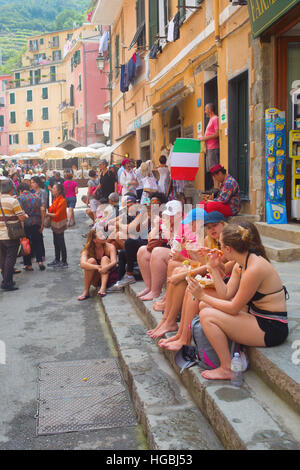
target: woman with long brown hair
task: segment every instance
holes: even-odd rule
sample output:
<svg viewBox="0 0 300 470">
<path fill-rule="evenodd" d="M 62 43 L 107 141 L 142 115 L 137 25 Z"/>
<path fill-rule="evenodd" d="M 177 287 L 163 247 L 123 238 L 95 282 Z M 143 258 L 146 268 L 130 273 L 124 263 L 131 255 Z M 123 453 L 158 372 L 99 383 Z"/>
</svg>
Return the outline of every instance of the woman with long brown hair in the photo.
<svg viewBox="0 0 300 470">
<path fill-rule="evenodd" d="M 90 288 L 92 284 L 95 288 L 100 284 L 100 289 L 97 295 L 103 298 L 106 294 L 106 290 L 111 272 L 117 266 L 117 252 L 115 246 L 107 242 L 105 236 L 100 229 L 100 232 L 93 229 L 88 233 L 86 242 L 81 253 L 81 258 L 80 263 L 81 267 L 84 271 L 84 290 L 82 295 L 77 298 L 81 301 L 88 299 L 90 296 Z"/>
<path fill-rule="evenodd" d="M 228 347 L 228 338 L 245 346 L 268 347 L 279 345 L 284 342 L 288 335 L 288 325 L 286 303 L 286 289 L 283 285 L 277 272 L 258 247 L 254 247 L 252 230 L 238 225 L 229 225 L 223 229 L 220 239 L 221 249 L 226 258 L 235 262 L 231 277 L 227 285 L 223 281 L 217 268 L 218 264 L 217 255 L 212 255 L 210 261 L 210 272 L 216 287 L 221 293 L 220 299 L 208 296 L 195 279 L 189 279 L 189 292 L 200 301 L 200 321 L 206 336 L 220 359 L 220 366 L 216 369 L 202 372 L 202 376 L 207 379 L 219 379 L 224 380 L 232 378 L 230 369 L 231 357 Z"/>
</svg>

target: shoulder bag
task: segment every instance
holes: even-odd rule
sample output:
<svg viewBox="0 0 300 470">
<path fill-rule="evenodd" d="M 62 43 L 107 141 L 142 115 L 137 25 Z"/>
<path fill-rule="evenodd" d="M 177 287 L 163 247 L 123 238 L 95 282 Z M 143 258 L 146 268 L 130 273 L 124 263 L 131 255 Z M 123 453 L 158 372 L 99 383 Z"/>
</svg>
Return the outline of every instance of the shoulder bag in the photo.
<svg viewBox="0 0 300 470">
<path fill-rule="evenodd" d="M 25 236 L 24 228 L 19 220 L 17 222 L 9 224 L 6 217 L 2 206 L 1 201 L 0 202 L 0 206 L 3 217 L 7 230 L 9 239 L 16 240 L 21 238 Z"/>
</svg>

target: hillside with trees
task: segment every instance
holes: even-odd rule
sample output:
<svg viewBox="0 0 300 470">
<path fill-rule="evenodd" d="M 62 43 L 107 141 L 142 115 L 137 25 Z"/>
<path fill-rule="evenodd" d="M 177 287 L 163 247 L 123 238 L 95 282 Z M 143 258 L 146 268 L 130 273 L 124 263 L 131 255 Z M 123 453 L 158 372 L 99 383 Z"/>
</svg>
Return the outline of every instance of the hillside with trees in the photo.
<svg viewBox="0 0 300 470">
<path fill-rule="evenodd" d="M 6 73 L 20 65 L 20 59 L 25 49 L 28 37 L 41 34 L 48 32 L 73 28 L 75 26 L 79 26 L 87 19 L 87 13 L 91 0 L 0 0 L 0 73 Z"/>
</svg>

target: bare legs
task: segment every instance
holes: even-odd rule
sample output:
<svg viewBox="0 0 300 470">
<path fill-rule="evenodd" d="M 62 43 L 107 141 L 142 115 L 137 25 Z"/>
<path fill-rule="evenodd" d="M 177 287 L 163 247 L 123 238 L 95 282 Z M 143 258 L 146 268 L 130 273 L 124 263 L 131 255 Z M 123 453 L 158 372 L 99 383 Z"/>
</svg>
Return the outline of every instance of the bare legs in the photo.
<svg viewBox="0 0 300 470">
<path fill-rule="evenodd" d="M 190 292 L 186 289 L 182 308 L 181 317 L 179 328 L 177 334 L 167 339 L 160 340 L 158 344 L 160 347 L 164 347 L 169 350 L 177 351 L 184 345 L 189 345 L 191 341 L 192 335 L 191 325 L 192 321 L 196 315 L 198 315 L 200 309 L 207 305 L 200 302 L 196 299 L 194 299 Z M 206 292 L 209 295 L 213 297 L 217 297 L 216 291 L 213 289 L 207 289 Z"/>
<path fill-rule="evenodd" d="M 170 338 L 166 339 L 161 339 L 158 344 L 160 347 L 164 347 L 167 349 L 175 351 L 179 350 L 182 346 L 190 344 L 192 336 L 192 331 L 190 327 L 193 319 L 199 312 L 199 300 L 193 298 L 189 291 L 188 292 L 187 287 L 185 291 L 181 314 L 181 318 L 178 331 L 176 335 Z"/>
<path fill-rule="evenodd" d="M 166 280 L 167 276 L 168 264 L 169 260 L 170 248 L 158 247 L 153 249 L 150 258 L 148 271 L 150 276 L 151 282 L 150 286 L 151 290 L 147 293 L 143 295 L 140 295 L 141 300 L 145 301 L 152 300 L 159 297 L 163 285 Z"/>
<path fill-rule="evenodd" d="M 89 292 L 91 284 L 92 285 L 96 286 L 98 284 L 100 275 L 98 271 L 92 269 L 90 270 L 85 269 L 84 272 L 84 290 L 82 295 L 78 297 L 78 300 L 85 300 L 83 299 L 89 297 Z M 97 265 L 97 261 L 93 258 L 88 259 L 88 263 L 95 265 Z"/>
<path fill-rule="evenodd" d="M 148 335 L 153 338 L 157 338 L 161 336 L 170 331 L 177 331 L 178 326 L 177 325 L 176 319 L 181 309 L 184 296 L 186 288 L 186 282 L 185 280 L 175 285 L 171 283 L 168 284 L 168 289 L 166 297 L 166 304 L 163 316 L 156 328 L 147 332 Z"/>
<path fill-rule="evenodd" d="M 103 295 L 107 294 L 106 293 L 106 289 L 109 277 L 109 270 L 108 272 L 102 273 L 101 274 L 101 286 L 99 291 L 98 294 Z M 110 259 L 106 256 L 103 256 L 101 259 L 101 268 L 105 269 L 110 263 Z"/>
<path fill-rule="evenodd" d="M 143 246 L 141 247 L 140 247 L 137 253 L 137 260 L 140 270 L 140 272 L 144 281 L 145 285 L 145 289 L 143 289 L 138 295 L 137 293 L 137 297 L 142 297 L 147 294 L 151 291 L 151 278 L 150 265 L 151 253 L 147 250 L 147 246 Z"/>
<path fill-rule="evenodd" d="M 265 333 L 260 329 L 254 316 L 250 315 L 246 312 L 241 312 L 236 315 L 231 315 L 212 308 L 207 305 L 200 313 L 200 319 L 205 335 L 218 355 L 220 362 L 220 367 L 216 369 L 202 372 L 202 376 L 207 379 L 216 380 L 216 379 L 223 380 L 230 379 L 231 375 L 230 369 L 231 357 L 228 345 L 228 337 L 234 341 L 248 346 L 265 347 L 264 337 Z"/>
<path fill-rule="evenodd" d="M 75 221 L 74 210 L 72 207 L 69 207 L 67 211 L 67 217 L 68 221 L 67 226 L 69 227 L 72 225 L 70 224 L 75 225 Z"/>
</svg>

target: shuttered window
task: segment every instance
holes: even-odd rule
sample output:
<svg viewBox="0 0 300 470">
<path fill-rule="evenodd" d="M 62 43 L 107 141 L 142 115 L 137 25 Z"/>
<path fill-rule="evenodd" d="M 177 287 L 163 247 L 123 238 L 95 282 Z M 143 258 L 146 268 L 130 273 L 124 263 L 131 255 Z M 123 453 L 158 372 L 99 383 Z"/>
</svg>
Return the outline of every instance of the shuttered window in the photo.
<svg viewBox="0 0 300 470">
<path fill-rule="evenodd" d="M 155 37 L 158 35 L 159 31 L 159 0 L 151 0 L 151 6 L 149 9 L 149 47 L 151 48 L 157 38 Z"/>
</svg>

